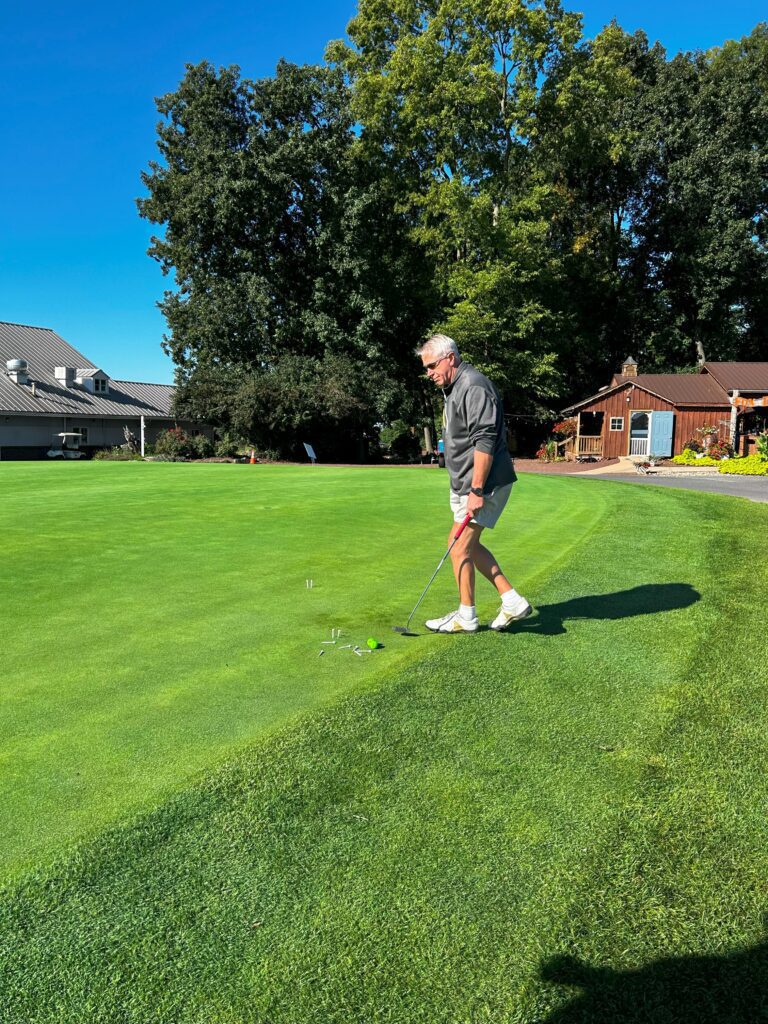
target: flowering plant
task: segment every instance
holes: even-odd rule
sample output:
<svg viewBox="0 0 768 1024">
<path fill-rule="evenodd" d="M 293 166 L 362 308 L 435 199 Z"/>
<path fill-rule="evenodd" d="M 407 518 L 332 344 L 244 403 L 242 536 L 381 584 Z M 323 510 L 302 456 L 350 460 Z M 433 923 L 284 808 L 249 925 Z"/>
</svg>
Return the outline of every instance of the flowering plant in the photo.
<svg viewBox="0 0 768 1024">
<path fill-rule="evenodd" d="M 577 425 L 575 419 L 569 418 L 555 424 L 552 429 L 552 434 L 557 437 L 565 439 L 576 436 L 577 430 Z"/>
<path fill-rule="evenodd" d="M 719 434 L 719 427 L 712 425 L 705 425 L 697 429 L 697 433 L 700 434 L 706 444 L 708 438 L 716 438 Z"/>
<path fill-rule="evenodd" d="M 719 459 L 711 458 L 707 455 L 695 452 L 690 449 L 684 449 L 682 453 L 673 457 L 671 461 L 675 464 L 690 466 L 714 466 L 718 465 Z"/>
<path fill-rule="evenodd" d="M 549 439 L 540 446 L 536 453 L 536 458 L 543 461 L 550 462 L 555 461 L 557 456 L 557 442 L 553 439 Z"/>
<path fill-rule="evenodd" d="M 706 453 L 710 458 L 718 460 L 726 458 L 732 458 L 734 453 L 732 446 L 728 443 L 715 439 L 706 447 Z"/>
<path fill-rule="evenodd" d="M 173 427 L 161 432 L 155 441 L 154 450 L 155 455 L 166 455 L 178 458 L 192 458 L 195 454 L 192 438 L 187 435 L 180 427 Z"/>
</svg>

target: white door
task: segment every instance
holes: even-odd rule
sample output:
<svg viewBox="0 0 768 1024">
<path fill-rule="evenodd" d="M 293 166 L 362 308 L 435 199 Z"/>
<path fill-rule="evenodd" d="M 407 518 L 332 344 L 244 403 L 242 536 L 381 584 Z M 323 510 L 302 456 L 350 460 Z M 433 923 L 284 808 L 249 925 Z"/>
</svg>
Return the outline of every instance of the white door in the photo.
<svg viewBox="0 0 768 1024">
<path fill-rule="evenodd" d="M 630 445 L 629 456 L 648 456 L 650 448 L 650 430 L 651 412 L 632 412 L 630 419 Z"/>
</svg>

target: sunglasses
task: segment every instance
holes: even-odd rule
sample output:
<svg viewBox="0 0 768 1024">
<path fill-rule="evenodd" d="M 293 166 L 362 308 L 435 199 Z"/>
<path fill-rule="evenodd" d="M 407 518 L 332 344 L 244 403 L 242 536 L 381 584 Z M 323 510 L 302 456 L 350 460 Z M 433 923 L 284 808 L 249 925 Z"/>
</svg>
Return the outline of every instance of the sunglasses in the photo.
<svg viewBox="0 0 768 1024">
<path fill-rule="evenodd" d="M 439 359 L 433 362 L 424 365 L 425 372 L 428 372 L 436 368 L 438 364 L 448 358 L 448 356 L 444 356 Z"/>
</svg>

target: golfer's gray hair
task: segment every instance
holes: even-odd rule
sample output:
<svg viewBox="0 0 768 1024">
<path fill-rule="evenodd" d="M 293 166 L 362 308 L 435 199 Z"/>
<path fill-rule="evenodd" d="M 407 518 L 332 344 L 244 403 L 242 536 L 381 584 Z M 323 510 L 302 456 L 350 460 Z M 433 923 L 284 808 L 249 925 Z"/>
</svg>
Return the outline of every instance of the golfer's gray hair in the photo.
<svg viewBox="0 0 768 1024">
<path fill-rule="evenodd" d="M 455 341 L 451 338 L 443 334 L 438 333 L 432 336 L 421 346 L 416 350 L 416 355 L 421 358 L 424 353 L 428 352 L 438 358 L 444 358 L 453 353 L 459 360 L 460 356 L 458 347 Z"/>
</svg>

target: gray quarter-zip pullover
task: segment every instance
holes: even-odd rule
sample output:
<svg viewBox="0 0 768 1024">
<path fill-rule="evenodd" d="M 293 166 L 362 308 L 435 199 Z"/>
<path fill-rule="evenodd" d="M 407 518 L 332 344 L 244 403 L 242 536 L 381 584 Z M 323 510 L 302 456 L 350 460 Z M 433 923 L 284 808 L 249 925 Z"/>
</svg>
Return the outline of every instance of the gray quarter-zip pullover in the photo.
<svg viewBox="0 0 768 1024">
<path fill-rule="evenodd" d="M 461 495 L 467 494 L 471 486 L 474 464 L 475 449 L 493 456 L 493 463 L 484 487 L 485 493 L 489 493 L 497 487 L 512 483 L 517 479 L 506 443 L 506 432 L 501 398 L 491 381 L 470 364 L 461 361 L 452 383 L 443 390 L 445 401 L 445 418 L 443 435 L 446 466 L 449 472 L 451 489 Z"/>
</svg>

